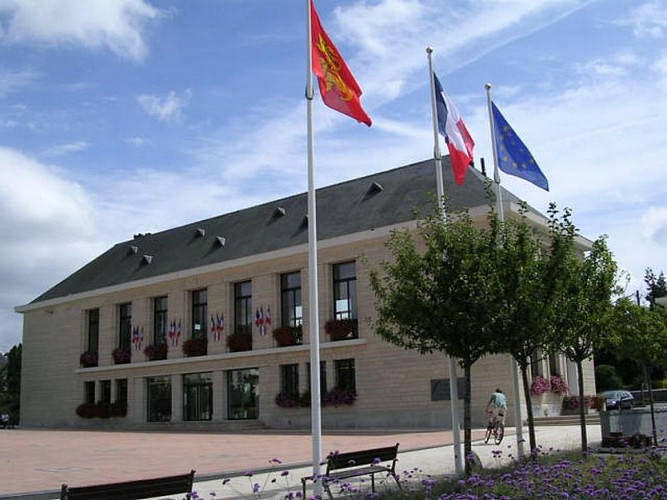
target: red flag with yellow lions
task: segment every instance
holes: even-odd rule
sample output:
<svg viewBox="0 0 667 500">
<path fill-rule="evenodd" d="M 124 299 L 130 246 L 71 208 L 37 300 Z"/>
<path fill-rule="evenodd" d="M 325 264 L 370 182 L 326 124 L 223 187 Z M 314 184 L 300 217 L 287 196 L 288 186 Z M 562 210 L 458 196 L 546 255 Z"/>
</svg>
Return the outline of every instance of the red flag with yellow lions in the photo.
<svg viewBox="0 0 667 500">
<path fill-rule="evenodd" d="M 311 34 L 312 63 L 314 72 L 317 77 L 321 95 L 324 103 L 329 107 L 353 118 L 371 127 L 371 119 L 361 106 L 360 98 L 362 91 L 341 55 L 323 28 L 315 8 L 313 0 L 310 0 L 310 12 L 312 29 Z"/>
</svg>

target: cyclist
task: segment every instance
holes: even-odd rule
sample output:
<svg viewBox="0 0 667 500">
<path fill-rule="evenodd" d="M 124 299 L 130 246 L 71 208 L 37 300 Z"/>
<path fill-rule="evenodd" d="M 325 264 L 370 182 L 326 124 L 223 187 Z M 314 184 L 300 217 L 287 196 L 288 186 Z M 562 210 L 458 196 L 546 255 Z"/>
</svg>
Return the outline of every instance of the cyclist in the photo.
<svg viewBox="0 0 667 500">
<path fill-rule="evenodd" d="M 490 426 L 492 422 L 499 421 L 504 425 L 505 421 L 505 415 L 507 411 L 507 397 L 500 388 L 497 388 L 490 398 L 486 406 L 486 412 L 491 414 L 489 424 Z"/>
</svg>

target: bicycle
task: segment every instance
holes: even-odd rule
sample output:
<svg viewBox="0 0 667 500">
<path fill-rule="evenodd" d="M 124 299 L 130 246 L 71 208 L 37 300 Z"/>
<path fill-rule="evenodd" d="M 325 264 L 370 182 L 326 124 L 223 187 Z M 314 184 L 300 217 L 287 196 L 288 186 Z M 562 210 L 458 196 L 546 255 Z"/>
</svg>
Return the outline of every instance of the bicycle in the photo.
<svg viewBox="0 0 667 500">
<path fill-rule="evenodd" d="M 485 439 L 485 445 L 489 440 L 493 434 L 495 444 L 498 445 L 502 442 L 504 435 L 504 425 L 501 419 L 493 415 L 493 412 L 489 412 L 490 416 L 489 421 L 486 432 Z M 504 415 L 500 414 L 497 416 L 501 417 Z"/>
</svg>

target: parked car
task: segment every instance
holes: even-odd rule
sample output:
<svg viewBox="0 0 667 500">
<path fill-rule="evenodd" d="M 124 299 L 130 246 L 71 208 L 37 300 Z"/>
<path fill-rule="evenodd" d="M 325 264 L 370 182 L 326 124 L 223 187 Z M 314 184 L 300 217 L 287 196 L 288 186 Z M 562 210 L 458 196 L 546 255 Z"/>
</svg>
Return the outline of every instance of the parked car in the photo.
<svg viewBox="0 0 667 500">
<path fill-rule="evenodd" d="M 632 409 L 634 406 L 634 397 L 629 391 L 623 390 L 609 390 L 601 393 L 601 396 L 605 398 L 607 410 L 619 409 Z"/>
</svg>

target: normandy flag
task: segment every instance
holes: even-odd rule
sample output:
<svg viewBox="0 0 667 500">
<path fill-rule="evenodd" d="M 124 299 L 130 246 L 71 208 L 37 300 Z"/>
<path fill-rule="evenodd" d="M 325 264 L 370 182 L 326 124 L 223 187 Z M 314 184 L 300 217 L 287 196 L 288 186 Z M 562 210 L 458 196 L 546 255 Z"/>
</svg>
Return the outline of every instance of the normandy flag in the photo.
<svg viewBox="0 0 667 500">
<path fill-rule="evenodd" d="M 325 105 L 355 119 L 359 122 L 371 126 L 372 122 L 370 118 L 361 106 L 360 98 L 362 91 L 342 57 L 322 26 L 314 5 L 313 0 L 310 0 L 310 12 L 312 29 L 311 46 L 313 71 L 317 77 L 321 96 Z"/>
</svg>

